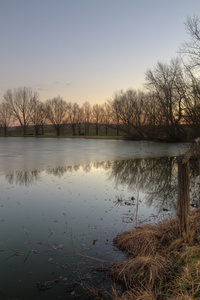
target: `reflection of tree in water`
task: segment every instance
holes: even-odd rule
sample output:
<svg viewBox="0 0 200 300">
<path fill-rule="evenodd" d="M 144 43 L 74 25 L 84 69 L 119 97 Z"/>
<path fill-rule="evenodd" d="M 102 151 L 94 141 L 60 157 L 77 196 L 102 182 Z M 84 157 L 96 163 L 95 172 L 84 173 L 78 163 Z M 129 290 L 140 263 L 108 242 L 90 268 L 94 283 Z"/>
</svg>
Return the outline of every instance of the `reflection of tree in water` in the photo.
<svg viewBox="0 0 200 300">
<path fill-rule="evenodd" d="M 163 157 L 161 158 L 129 159 L 129 160 L 108 161 L 98 162 L 81 165 L 65 166 L 53 168 L 49 168 L 46 172 L 55 176 L 62 177 L 68 172 L 75 172 L 82 170 L 85 172 L 89 172 L 93 169 L 101 168 L 109 171 L 109 178 L 111 181 L 113 178 L 116 185 L 122 184 L 123 185 L 127 185 L 135 194 L 136 192 L 135 199 L 139 198 L 139 193 L 143 191 L 146 195 L 145 201 L 148 206 L 154 205 L 160 213 L 164 208 L 172 211 L 176 209 L 177 197 L 177 182 L 178 170 L 175 158 Z M 28 186 L 33 184 L 40 179 L 40 171 L 35 170 L 33 171 L 18 171 L 6 175 L 6 178 L 10 184 L 16 184 Z M 199 200 L 200 192 L 199 179 L 197 183 L 197 180 L 199 172 L 197 162 L 192 162 L 190 171 L 191 185 L 191 198 Z"/>
<path fill-rule="evenodd" d="M 195 160 L 191 160 L 190 163 L 190 190 L 191 206 L 196 207 L 200 206 L 200 174 L 199 176 L 200 170 L 200 162 Z"/>
<path fill-rule="evenodd" d="M 72 171 L 77 172 L 79 170 L 80 166 L 76 166 L 77 165 L 73 166 L 64 166 L 60 167 L 50 168 L 46 170 L 47 174 L 53 175 L 59 177 L 59 178 L 63 177 L 65 173 L 70 172 L 74 172 Z"/>
<path fill-rule="evenodd" d="M 33 184 L 40 179 L 40 172 L 36 170 L 32 171 L 18 171 L 8 174 L 5 176 L 9 183 L 12 184 L 14 183 L 18 185 L 23 185 L 28 186 Z"/>
<path fill-rule="evenodd" d="M 107 162 L 103 161 L 105 162 L 94 163 L 90 163 L 81 165 L 67 166 L 61 166 L 47 169 L 45 173 L 56 176 L 60 178 L 61 178 L 67 173 L 77 172 L 82 169 L 85 172 L 90 172 L 93 168 L 96 169 L 101 168 L 105 169 L 110 168 L 111 164 L 108 160 Z M 9 183 L 12 184 L 14 183 L 18 185 L 23 185 L 28 186 L 33 184 L 40 179 L 40 177 L 41 171 L 33 170 L 35 171 L 18 171 L 8 174 L 5 176 Z"/>
<path fill-rule="evenodd" d="M 111 162 L 109 161 L 102 161 L 104 162 L 99 162 L 91 163 L 80 165 L 69 166 L 65 166 L 53 168 L 51 168 L 46 171 L 48 174 L 52 174 L 59 177 L 62 177 L 65 173 L 70 172 L 76 172 L 82 169 L 84 172 L 89 173 L 92 169 L 96 169 L 101 168 L 106 169 L 111 167 Z"/>
<path fill-rule="evenodd" d="M 135 159 L 118 161 L 114 161 L 111 171 L 110 177 L 114 177 L 116 185 L 120 184 L 124 184 L 128 185 L 131 190 L 136 191 L 141 191 L 147 194 L 145 201 L 150 207 L 153 203 L 157 208 L 159 212 L 164 208 L 172 210 L 176 208 L 177 194 L 177 166 L 175 162 L 175 158 L 162 157 L 164 158 Z"/>
</svg>

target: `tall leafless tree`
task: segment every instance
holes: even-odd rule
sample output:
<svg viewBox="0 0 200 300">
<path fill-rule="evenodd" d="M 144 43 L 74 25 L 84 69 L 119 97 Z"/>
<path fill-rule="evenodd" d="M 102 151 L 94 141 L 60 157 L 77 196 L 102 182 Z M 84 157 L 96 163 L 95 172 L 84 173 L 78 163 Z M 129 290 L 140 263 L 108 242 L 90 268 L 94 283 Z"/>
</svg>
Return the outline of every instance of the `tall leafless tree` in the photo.
<svg viewBox="0 0 200 300">
<path fill-rule="evenodd" d="M 8 106 L 12 114 L 13 118 L 15 118 L 20 124 L 23 130 L 24 135 L 28 134 L 27 133 L 27 127 L 30 123 L 31 117 L 32 107 L 32 103 L 33 99 L 38 97 L 38 94 L 31 89 L 32 88 L 22 87 L 24 88 L 19 88 L 12 91 L 9 88 L 4 95 L 4 99 Z"/>
<path fill-rule="evenodd" d="M 189 36 L 189 41 L 186 41 L 181 44 L 179 51 L 183 56 L 189 59 L 188 63 L 185 63 L 194 70 L 200 71 L 200 18 L 196 16 L 192 17 L 188 17 L 185 23 L 186 30 Z"/>
<path fill-rule="evenodd" d="M 115 93 L 114 98 L 111 102 L 112 110 L 118 125 L 120 122 L 120 129 L 130 136 L 134 135 L 139 137 L 140 138 L 144 138 L 144 126 L 146 123 L 145 104 L 146 99 L 145 94 L 139 91 L 136 91 L 132 89 L 130 89 L 125 92 L 122 90 L 118 92 Z"/>
<path fill-rule="evenodd" d="M 111 120 L 112 126 L 116 127 L 117 132 L 117 136 L 119 136 L 120 124 L 119 106 L 119 102 L 118 100 L 117 93 L 115 93 L 115 95 L 112 100 L 111 98 L 108 102 L 110 107 L 111 113 Z"/>
<path fill-rule="evenodd" d="M 84 134 L 82 132 L 82 127 L 84 120 L 84 114 L 83 107 L 80 107 L 79 105 L 77 118 L 78 126 L 78 134 L 80 135 Z"/>
<path fill-rule="evenodd" d="M 160 122 L 162 119 L 162 124 L 158 124 L 164 126 L 168 137 L 172 138 L 176 138 L 180 137 L 181 133 L 181 129 L 180 124 L 183 118 L 183 105 L 185 96 L 184 91 L 184 84 L 183 72 L 181 67 L 181 63 L 179 59 L 172 59 L 170 64 L 166 64 L 158 62 L 156 66 L 153 70 L 147 70 L 146 75 L 146 86 L 152 93 L 159 108 L 159 115 L 158 115 Z"/>
<path fill-rule="evenodd" d="M 46 121 L 47 112 L 46 111 L 44 103 L 39 100 L 40 99 L 35 97 L 32 101 L 31 121 L 31 122 L 33 125 L 35 130 L 35 134 L 38 135 L 41 128 L 42 131 L 42 134 L 44 134 L 44 125 Z"/>
<path fill-rule="evenodd" d="M 77 128 L 80 116 L 79 111 L 80 113 L 79 109 L 79 105 L 76 102 L 74 103 L 69 102 L 67 105 L 68 109 L 68 113 L 69 123 L 70 123 L 72 127 L 72 131 L 73 135 L 76 135 L 76 128 Z"/>
<path fill-rule="evenodd" d="M 59 136 L 61 131 L 64 127 L 68 120 L 67 111 L 67 103 L 59 96 L 52 99 L 46 101 L 46 106 L 45 104 L 47 118 L 52 124 L 56 131 L 57 136 Z"/>
<path fill-rule="evenodd" d="M 8 128 L 9 127 L 12 121 L 12 114 L 9 106 L 7 102 L 5 100 L 0 103 L 0 122 L 4 130 L 4 134 L 6 137 Z"/>
<path fill-rule="evenodd" d="M 194 75 L 190 68 L 186 68 L 186 72 L 187 78 L 186 76 L 185 91 L 184 112 L 184 117 L 185 123 L 189 125 L 193 132 L 195 137 L 199 136 L 200 132 L 200 81 Z"/>
<path fill-rule="evenodd" d="M 97 135 L 99 134 L 99 129 L 102 127 L 103 123 L 103 119 L 104 113 L 103 106 L 98 104 L 96 104 L 92 106 L 92 113 L 93 121 L 95 125 L 96 136 Z"/>
<path fill-rule="evenodd" d="M 109 104 L 110 103 L 105 102 L 103 105 L 103 119 L 102 121 L 104 125 L 105 129 L 105 132 L 107 136 L 108 134 L 108 129 L 110 125 L 111 121 L 111 108 Z"/>
<path fill-rule="evenodd" d="M 89 102 L 85 102 L 82 106 L 83 112 L 83 119 L 85 130 L 84 130 L 85 135 L 89 135 L 90 133 L 90 126 L 92 114 L 92 111 L 91 106 Z"/>
</svg>

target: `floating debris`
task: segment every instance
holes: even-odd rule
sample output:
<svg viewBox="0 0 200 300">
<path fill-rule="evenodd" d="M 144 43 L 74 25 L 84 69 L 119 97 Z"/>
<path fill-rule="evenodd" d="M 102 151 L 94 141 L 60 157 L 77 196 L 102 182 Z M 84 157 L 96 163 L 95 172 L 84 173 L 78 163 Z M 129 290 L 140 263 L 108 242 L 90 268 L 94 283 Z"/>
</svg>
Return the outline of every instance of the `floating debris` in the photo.
<svg viewBox="0 0 200 300">
<path fill-rule="evenodd" d="M 58 244 L 60 245 L 54 245 L 53 244 L 52 249 L 56 250 L 59 249 L 63 250 L 64 249 L 64 245 L 62 244 Z"/>
<path fill-rule="evenodd" d="M 93 245 L 95 245 L 98 240 L 98 237 L 97 239 L 93 239 Z"/>
<path fill-rule="evenodd" d="M 54 263 L 53 258 L 49 258 L 47 261 L 48 263 L 53 264 Z"/>
<path fill-rule="evenodd" d="M 46 281 L 43 283 L 37 282 L 36 284 L 37 288 L 41 291 L 44 291 L 49 289 L 53 287 L 51 286 L 53 286 L 61 280 L 58 279 L 53 279 L 55 280 Z"/>
<path fill-rule="evenodd" d="M 69 269 L 69 265 L 67 264 L 64 265 L 60 268 L 63 270 L 68 270 Z"/>
</svg>

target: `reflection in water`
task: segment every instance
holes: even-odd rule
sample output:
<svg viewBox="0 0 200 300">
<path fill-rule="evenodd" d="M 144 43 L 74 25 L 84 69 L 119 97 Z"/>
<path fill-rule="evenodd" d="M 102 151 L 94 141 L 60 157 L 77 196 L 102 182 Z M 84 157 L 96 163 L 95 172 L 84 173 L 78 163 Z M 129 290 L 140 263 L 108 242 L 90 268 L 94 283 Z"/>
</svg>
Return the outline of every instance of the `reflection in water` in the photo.
<svg viewBox="0 0 200 300">
<path fill-rule="evenodd" d="M 8 174 L 5 175 L 6 178 L 10 184 L 16 183 L 14 184 L 18 185 L 21 185 L 28 186 L 32 185 L 37 182 L 40 178 L 40 172 L 36 170 L 32 171 L 16 171 L 12 173 Z"/>
<path fill-rule="evenodd" d="M 129 230 L 131 226 L 136 226 L 141 222 L 155 222 L 154 214 L 168 209 L 170 214 L 176 211 L 177 191 L 177 166 L 175 158 L 145 158 L 103 161 L 98 163 L 79 164 L 68 166 L 48 168 L 44 171 L 16 171 L 0 177 L 0 192 L 1 198 L 0 223 L 0 251 L 2 266 L 0 274 L 1 285 L 5 291 L 5 299 L 33 299 L 31 295 L 35 295 L 35 299 L 70 299 L 75 292 L 83 295 L 83 282 L 102 288 L 105 282 L 99 274 L 90 274 L 94 267 L 102 267 L 102 261 L 120 261 L 124 259 L 123 254 L 113 250 L 113 240 L 120 231 Z M 194 162 L 190 171 L 191 183 L 191 196 L 199 196 L 198 165 Z M 46 283 L 51 284 L 46 291 L 37 291 L 46 287 Z M 78 285 L 78 278 L 82 278 Z M 59 284 L 55 285 L 59 278 Z"/>
<path fill-rule="evenodd" d="M 56 167 L 47 169 L 45 173 L 61 178 L 67 173 L 77 172 L 81 170 L 88 173 L 93 169 L 97 169 L 102 168 L 108 172 L 108 180 L 114 181 L 116 187 L 119 185 L 126 185 L 134 193 L 134 197 L 137 206 L 141 200 L 140 197 L 141 193 L 144 195 L 142 200 L 149 206 L 154 205 L 158 213 L 160 213 L 164 210 L 168 210 L 174 212 L 176 211 L 177 195 L 177 180 L 178 168 L 175 157 L 162 157 L 160 158 L 132 159 L 124 160 L 108 161 L 91 163 L 80 165 Z M 8 174 L 5 176 L 9 183 L 14 184 L 28 186 L 35 184 L 40 178 L 40 171 L 35 170 L 33 171 L 18 171 Z M 195 179 L 198 175 L 198 171 L 197 164 L 193 163 L 192 164 L 190 175 L 192 184 L 191 185 L 191 190 L 192 198 L 196 203 L 199 199 L 199 185 L 197 180 Z M 117 194 L 115 198 L 119 197 Z"/>
<path fill-rule="evenodd" d="M 129 188 L 136 191 L 136 193 L 143 192 L 146 194 L 144 201 L 150 206 L 152 205 L 156 206 L 158 212 L 162 212 L 163 208 L 174 211 L 176 209 L 177 193 L 177 165 L 174 158 L 167 158 L 165 157 L 156 159 L 154 158 L 147 159 L 127 160 L 118 161 L 114 162 L 111 173 L 110 177 L 115 179 L 116 185 L 121 184 L 125 184 L 129 186 Z"/>
</svg>

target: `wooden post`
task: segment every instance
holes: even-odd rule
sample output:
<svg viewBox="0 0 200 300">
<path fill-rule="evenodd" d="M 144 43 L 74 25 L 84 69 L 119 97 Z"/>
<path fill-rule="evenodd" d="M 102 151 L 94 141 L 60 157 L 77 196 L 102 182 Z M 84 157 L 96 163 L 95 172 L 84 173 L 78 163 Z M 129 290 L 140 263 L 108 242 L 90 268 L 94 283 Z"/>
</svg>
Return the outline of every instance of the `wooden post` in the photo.
<svg viewBox="0 0 200 300">
<path fill-rule="evenodd" d="M 199 159 L 200 157 L 200 137 L 198 137 L 194 142 L 189 151 L 188 151 L 183 155 L 178 156 L 177 160 L 178 162 L 178 194 L 177 213 L 179 221 L 179 226 L 180 232 L 181 234 L 186 233 L 188 233 L 189 222 L 190 210 L 190 204 L 189 183 L 189 161 L 192 156 L 193 156 L 195 152 L 198 156 Z"/>
<path fill-rule="evenodd" d="M 184 162 L 182 161 L 182 157 L 179 157 L 178 162 L 178 198 L 177 213 L 179 221 L 179 229 L 181 234 L 186 233 L 188 232 L 190 205 L 189 184 L 189 161 Z"/>
</svg>

